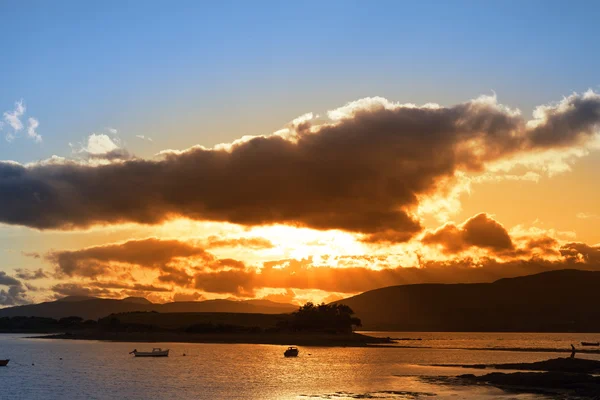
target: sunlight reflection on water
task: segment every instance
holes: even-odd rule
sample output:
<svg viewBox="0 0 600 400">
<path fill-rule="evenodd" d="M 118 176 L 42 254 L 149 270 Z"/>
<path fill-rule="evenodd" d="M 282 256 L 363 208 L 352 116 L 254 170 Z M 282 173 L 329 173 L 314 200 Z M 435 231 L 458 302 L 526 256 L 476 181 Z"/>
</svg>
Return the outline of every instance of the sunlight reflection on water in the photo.
<svg viewBox="0 0 600 400">
<path fill-rule="evenodd" d="M 544 398 L 540 396 L 507 394 L 497 389 L 483 386 L 471 387 L 456 387 L 422 380 L 418 377 L 482 373 L 486 371 L 457 368 L 429 367 L 428 364 L 490 363 L 535 361 L 556 357 L 556 353 L 540 353 L 431 349 L 359 348 L 317 348 L 300 347 L 300 357 L 288 360 L 282 356 L 286 346 L 166 343 L 161 343 L 160 347 L 172 349 L 170 357 L 162 359 L 137 359 L 127 354 L 133 349 L 150 349 L 154 344 L 24 339 L 17 335 L 0 335 L 0 358 L 11 358 L 10 366 L 0 369 L 1 398 L 23 399 L 311 399 L 389 398 L 398 399 L 427 398 L 436 393 L 436 398 L 526 399 Z"/>
<path fill-rule="evenodd" d="M 582 342 L 598 342 L 600 334 L 594 333 L 501 333 L 441 332 L 370 332 L 366 331 L 360 333 L 378 337 L 387 337 L 404 339 L 395 343 L 399 346 L 424 347 L 454 349 L 530 349 L 534 350 L 545 349 L 555 349 L 570 352 L 570 344 L 577 346 Z"/>
</svg>

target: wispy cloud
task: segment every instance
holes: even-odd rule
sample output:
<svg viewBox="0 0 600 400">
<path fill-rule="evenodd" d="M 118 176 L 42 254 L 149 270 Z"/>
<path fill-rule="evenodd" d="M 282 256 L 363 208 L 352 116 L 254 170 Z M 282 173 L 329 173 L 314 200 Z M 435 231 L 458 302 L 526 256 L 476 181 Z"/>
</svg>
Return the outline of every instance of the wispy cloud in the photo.
<svg viewBox="0 0 600 400">
<path fill-rule="evenodd" d="M 580 212 L 575 216 L 579 219 L 600 219 L 600 215 L 596 214 L 587 213 L 583 212 Z"/>
<path fill-rule="evenodd" d="M 14 110 L 10 112 L 4 112 L 4 119 L 15 131 L 19 131 L 23 129 L 23 124 L 20 118 L 22 117 L 26 110 L 22 100 L 16 102 Z"/>
<path fill-rule="evenodd" d="M 136 135 L 136 137 L 140 139 L 150 141 L 148 142 L 153 142 L 153 139 L 149 137 L 142 135 Z"/>
<path fill-rule="evenodd" d="M 13 110 L 4 112 L 3 117 L 4 121 L 12 130 L 6 133 L 5 138 L 8 142 L 12 142 L 24 128 L 24 124 L 22 118 L 26 112 L 26 107 L 22 99 L 16 102 Z M 39 143 L 42 141 L 42 136 L 36 132 L 40 122 L 35 118 L 31 117 L 28 119 L 27 136 Z M 1 130 L 4 124 L 2 123 Z"/>
<path fill-rule="evenodd" d="M 36 118 L 30 117 L 28 120 L 28 125 L 27 132 L 29 137 L 33 139 L 37 142 L 41 142 L 42 141 L 42 137 L 36 131 L 39 126 L 39 122 Z"/>
</svg>

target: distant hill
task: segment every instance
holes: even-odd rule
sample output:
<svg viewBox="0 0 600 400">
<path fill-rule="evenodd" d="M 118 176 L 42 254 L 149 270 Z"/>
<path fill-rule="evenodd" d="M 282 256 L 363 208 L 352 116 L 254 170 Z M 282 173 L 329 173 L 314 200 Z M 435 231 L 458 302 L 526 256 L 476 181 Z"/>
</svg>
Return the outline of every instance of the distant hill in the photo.
<svg viewBox="0 0 600 400">
<path fill-rule="evenodd" d="M 155 311 L 163 313 L 187 313 L 210 312 L 277 314 L 296 311 L 298 307 L 294 305 L 263 300 L 259 304 L 254 301 L 211 300 L 192 302 L 175 302 L 163 304 L 155 304 L 142 297 L 130 297 L 120 300 L 80 296 L 69 296 L 58 300 L 37 304 L 18 306 L 0 309 L 0 317 L 26 316 L 45 317 L 58 319 L 64 317 L 75 316 L 95 320 L 114 313 L 119 313 L 139 311 Z"/>
<path fill-rule="evenodd" d="M 128 302 L 138 304 L 144 304 L 149 305 L 154 304 L 145 298 L 141 297 L 128 297 L 121 300 L 125 301 L 123 302 Z"/>
<path fill-rule="evenodd" d="M 264 329 L 275 327 L 279 321 L 286 321 L 290 319 L 290 314 L 267 314 L 245 313 L 232 313 L 224 312 L 214 313 L 210 312 L 194 313 L 181 312 L 179 313 L 136 313 L 116 314 L 109 318 L 115 318 L 119 320 L 121 324 L 139 324 L 147 326 L 152 326 L 159 329 L 166 329 L 173 330 L 180 329 L 194 325 L 201 324 L 227 325 L 243 327 L 257 327 Z"/>
<path fill-rule="evenodd" d="M 55 301 L 64 302 L 76 302 L 88 300 L 96 299 L 95 297 L 87 296 L 66 296 Z"/>
<path fill-rule="evenodd" d="M 336 302 L 350 306 L 362 321 L 364 330 L 399 331 L 467 331 L 562 332 L 600 332 L 600 272 L 573 270 L 558 270 L 522 277 L 501 279 L 492 283 L 466 284 L 418 284 L 387 287 L 370 291 Z"/>
</svg>

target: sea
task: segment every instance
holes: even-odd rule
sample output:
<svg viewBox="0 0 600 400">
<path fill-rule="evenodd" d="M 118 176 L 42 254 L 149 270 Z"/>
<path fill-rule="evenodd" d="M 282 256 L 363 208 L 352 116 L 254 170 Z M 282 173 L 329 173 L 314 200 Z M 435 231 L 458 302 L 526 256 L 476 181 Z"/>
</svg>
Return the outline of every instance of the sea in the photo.
<svg viewBox="0 0 600 400">
<path fill-rule="evenodd" d="M 128 343 L 30 338 L 23 334 L 0 334 L 0 359 L 10 358 L 8 367 L 0 367 L 0 399 L 261 399 L 409 399 L 550 399 L 555 397 L 539 394 L 509 392 L 487 385 L 459 385 L 451 377 L 463 374 L 483 374 L 491 371 L 460 367 L 455 365 L 531 362 L 569 355 L 570 344 L 578 345 L 581 341 L 599 341 L 600 334 L 494 333 L 364 332 L 370 335 L 400 339 L 393 347 L 344 348 L 338 347 L 301 347 L 298 358 L 283 358 L 285 346 L 246 344 Z M 140 351 L 149 350 L 153 347 L 170 348 L 169 358 L 135 358 L 127 353 L 135 348 Z M 600 360 L 600 355 L 578 353 L 577 357 Z M 551 350 L 568 351 L 560 354 Z"/>
</svg>

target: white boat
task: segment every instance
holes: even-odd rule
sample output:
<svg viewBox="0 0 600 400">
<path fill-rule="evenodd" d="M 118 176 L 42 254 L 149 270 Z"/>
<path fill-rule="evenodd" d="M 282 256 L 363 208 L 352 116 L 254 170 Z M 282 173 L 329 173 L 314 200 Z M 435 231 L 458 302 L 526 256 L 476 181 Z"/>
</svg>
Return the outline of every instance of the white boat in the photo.
<svg viewBox="0 0 600 400">
<path fill-rule="evenodd" d="M 132 354 L 136 357 L 168 357 L 169 351 L 169 349 L 153 348 L 151 352 L 141 352 L 136 350 L 138 349 L 135 349 L 131 352 L 128 354 Z"/>
</svg>

